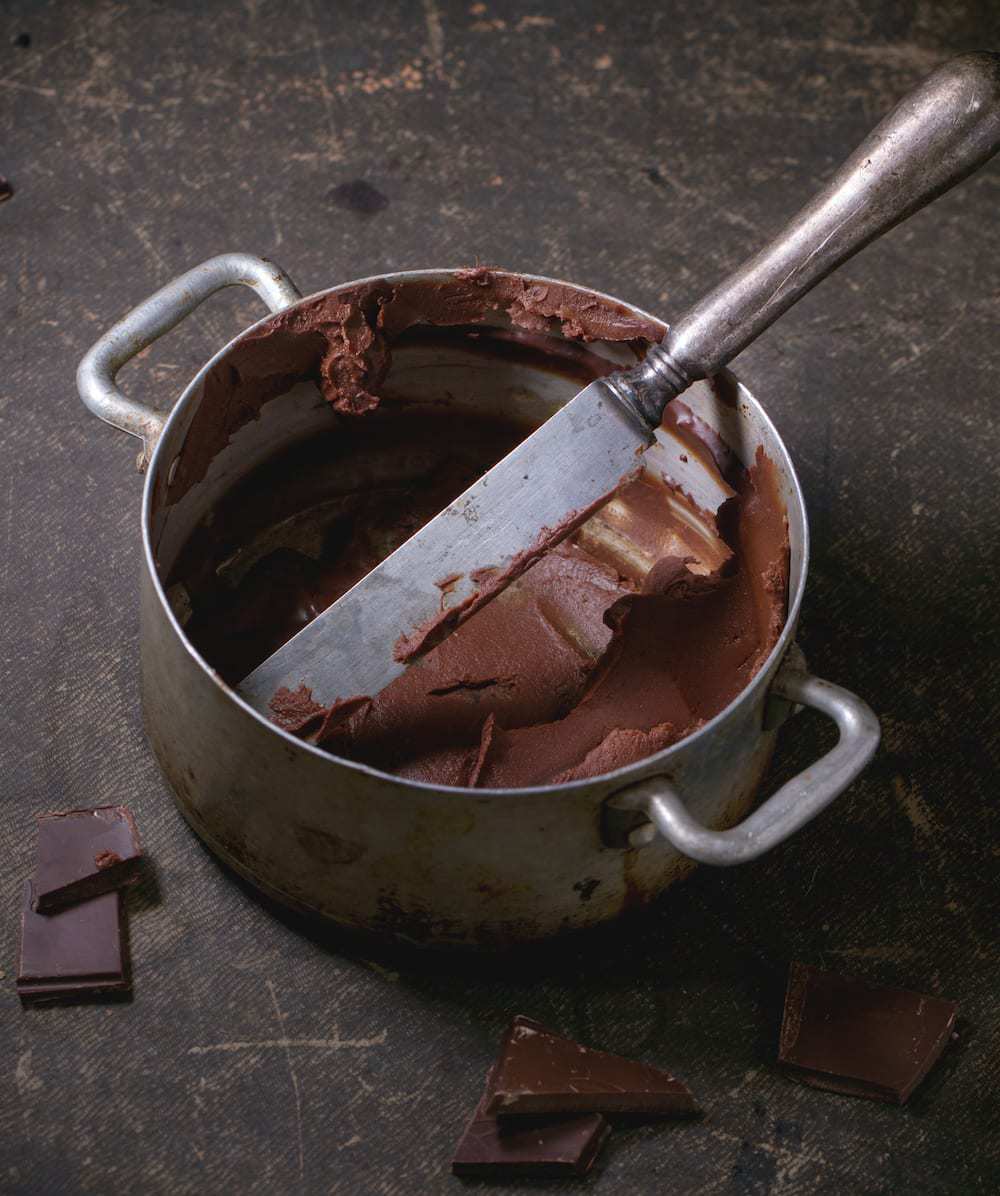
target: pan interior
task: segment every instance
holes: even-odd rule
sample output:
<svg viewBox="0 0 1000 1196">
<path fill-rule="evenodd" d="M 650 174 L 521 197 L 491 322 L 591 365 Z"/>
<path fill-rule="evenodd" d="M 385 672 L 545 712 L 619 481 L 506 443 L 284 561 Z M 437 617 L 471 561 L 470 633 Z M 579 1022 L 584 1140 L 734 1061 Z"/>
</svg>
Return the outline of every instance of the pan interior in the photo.
<svg viewBox="0 0 1000 1196">
<path fill-rule="evenodd" d="M 312 381 L 291 381 L 205 451 L 196 416 L 210 409 L 205 388 L 247 336 L 216 357 L 191 384 L 168 425 L 150 474 L 146 503 L 147 530 L 156 576 L 190 645 L 208 668 L 231 682 L 242 677 L 596 375 L 636 359 L 639 343 L 576 343 L 557 333 L 525 335 L 501 315 L 464 328 L 413 328 L 393 343 L 391 371 L 379 386 L 383 409 L 358 420 L 336 415 Z M 786 450 L 762 409 L 729 375 L 691 388 L 682 398 L 687 412 L 699 425 L 700 445 L 666 425 L 645 457 L 646 475 L 667 478 L 673 485 L 662 492 L 665 536 L 679 534 L 692 571 L 711 572 L 720 548 L 714 517 L 728 492 L 718 467 L 719 453 L 749 467 L 760 447 L 774 464 L 778 496 L 788 513 L 790 551 L 789 612 L 793 623 L 805 573 L 806 531 L 800 495 Z M 670 547 L 637 543 L 629 534 L 627 514 L 613 500 L 577 533 L 588 551 L 630 579 L 640 580 L 651 559 Z M 446 280 L 451 272 L 421 272 L 347 284 L 352 287 Z M 199 465 L 194 484 L 170 487 L 175 474 L 191 476 L 191 454 Z M 313 298 L 341 295 L 347 287 Z M 650 325 L 653 318 L 628 308 Z M 314 585 L 317 566 L 324 578 Z"/>
<path fill-rule="evenodd" d="M 236 682 L 510 450 L 608 364 L 625 362 L 632 356 L 619 345 L 576 346 L 550 338 L 514 339 L 506 329 L 420 330 L 395 346 L 379 409 L 359 420 L 335 415 L 311 382 L 298 384 L 263 408 L 262 418 L 244 427 L 213 463 L 203 481 L 182 499 L 161 531 L 158 560 L 168 597 L 194 647 L 228 683 Z M 719 561 L 720 540 L 705 512 L 714 512 L 728 492 L 711 462 L 699 458 L 669 430 L 662 430 L 645 463 L 650 476 L 671 475 L 691 498 L 663 489 L 662 498 L 692 531 L 676 552 L 698 557 L 696 568 L 711 569 Z M 589 552 L 639 583 L 656 555 L 670 551 L 669 546 L 633 543 L 614 499 L 576 534 Z M 190 523 L 183 539 L 173 529 Z"/>
</svg>

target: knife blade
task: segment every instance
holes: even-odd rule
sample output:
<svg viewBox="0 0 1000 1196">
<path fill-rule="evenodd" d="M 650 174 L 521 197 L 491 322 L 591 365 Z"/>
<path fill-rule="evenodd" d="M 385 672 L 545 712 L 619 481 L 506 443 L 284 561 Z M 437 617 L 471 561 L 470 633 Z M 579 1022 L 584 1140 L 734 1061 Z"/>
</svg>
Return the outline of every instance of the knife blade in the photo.
<svg viewBox="0 0 1000 1196">
<path fill-rule="evenodd" d="M 324 706 L 347 697 L 376 694 L 411 663 L 525 571 L 541 553 L 560 541 L 614 493 L 625 477 L 640 467 L 641 454 L 654 438 L 649 424 L 602 379 L 590 384 L 352 588 L 237 685 L 237 692 L 262 713 L 278 688 L 305 685 Z"/>
</svg>

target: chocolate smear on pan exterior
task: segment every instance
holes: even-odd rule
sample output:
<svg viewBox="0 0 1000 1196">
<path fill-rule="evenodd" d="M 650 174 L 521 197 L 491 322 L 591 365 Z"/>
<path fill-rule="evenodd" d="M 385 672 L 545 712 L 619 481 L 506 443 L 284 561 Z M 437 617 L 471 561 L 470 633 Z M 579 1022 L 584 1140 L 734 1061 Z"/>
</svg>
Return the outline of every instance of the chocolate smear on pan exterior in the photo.
<svg viewBox="0 0 1000 1196">
<path fill-rule="evenodd" d="M 22 898 L 22 927 L 17 989 L 23 1005 L 66 1004 L 105 995 L 127 993 L 130 989 L 122 928 L 122 898 L 118 891 L 108 892 L 50 914 L 36 912 L 32 881 L 24 883 Z"/>
<path fill-rule="evenodd" d="M 685 1117 L 696 1116 L 702 1111 L 686 1086 L 670 1074 L 641 1062 L 589 1048 L 551 1031 L 529 1017 L 516 1016 L 509 1027 L 487 1087 L 485 1112 L 502 1118 L 564 1113 L 640 1114 L 652 1116 Z"/>
<path fill-rule="evenodd" d="M 788 568 L 787 526 L 775 468 L 762 452 L 746 468 L 678 401 L 670 418 L 684 448 L 702 464 L 720 498 L 718 510 L 704 511 L 677 485 L 646 468 L 574 531 L 383 690 L 326 723 L 321 745 L 333 754 L 416 780 L 448 786 L 519 787 L 583 779 L 627 765 L 677 742 L 723 709 L 750 681 L 773 647 L 785 621 Z M 303 378 L 314 377 L 331 407 L 331 429 L 260 468 L 214 507 L 212 526 L 196 531 L 168 580 L 183 583 L 194 608 L 184 633 L 231 684 L 245 676 L 524 438 L 531 427 L 488 410 L 458 412 L 392 392 L 392 352 L 427 341 L 482 356 L 484 370 L 499 360 L 539 364 L 582 385 L 615 367 L 588 342 L 619 341 L 637 355 L 663 330 L 607 299 L 479 268 L 450 281 L 384 282 L 342 290 L 279 315 L 239 341 L 209 379 L 169 491 L 177 499 L 202 475 L 214 451 L 269 401 Z M 315 743 L 324 723 L 308 690 L 296 686 L 273 697 L 276 724 Z M 326 511 L 323 536 L 299 536 L 296 511 Z M 361 483 L 330 489 L 360 461 L 368 471 Z M 510 327 L 481 326 L 498 312 Z M 447 586 L 442 591 L 442 623 L 447 621 Z M 552 339 L 555 330 L 580 342 Z"/>
<path fill-rule="evenodd" d="M 791 965 L 780 1040 L 779 1064 L 793 1080 L 838 1093 L 903 1104 L 940 1056 L 950 1038 L 958 1009 L 954 1002 L 901 989 L 875 986 L 798 963 Z"/>
<path fill-rule="evenodd" d="M 132 814 L 125 807 L 110 806 L 39 815 L 37 820 L 38 838 L 34 887 L 38 911 L 45 913 L 134 882 L 142 859 L 142 850 Z"/>
</svg>

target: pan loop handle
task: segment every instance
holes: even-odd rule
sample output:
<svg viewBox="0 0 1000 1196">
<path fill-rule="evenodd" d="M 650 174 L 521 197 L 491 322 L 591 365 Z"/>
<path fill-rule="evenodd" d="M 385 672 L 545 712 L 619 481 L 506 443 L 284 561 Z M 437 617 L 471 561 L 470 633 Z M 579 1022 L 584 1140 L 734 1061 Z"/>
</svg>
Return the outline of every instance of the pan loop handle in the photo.
<svg viewBox="0 0 1000 1196">
<path fill-rule="evenodd" d="M 174 279 L 129 312 L 95 343 L 80 362 L 77 373 L 77 386 L 81 400 L 95 415 L 110 424 L 142 439 L 143 449 L 138 462 L 141 471 L 147 466 L 166 420 L 166 415 L 124 395 L 115 383 L 117 373 L 126 363 L 175 326 L 211 295 L 228 286 L 245 285 L 253 289 L 272 312 L 277 312 L 299 300 L 302 295 L 282 269 L 270 261 L 248 254 L 232 253 L 213 257 Z"/>
<path fill-rule="evenodd" d="M 609 798 L 605 807 L 605 837 L 620 846 L 638 848 L 654 840 L 657 832 L 686 857 L 708 864 L 725 867 L 756 859 L 808 823 L 850 785 L 871 760 L 881 739 L 878 719 L 865 702 L 851 692 L 799 669 L 784 669 L 776 676 L 770 694 L 819 711 L 835 721 L 840 735 L 837 746 L 784 785 L 741 823 L 725 831 L 710 830 L 692 817 L 677 786 L 664 776 L 650 777 Z"/>
</svg>

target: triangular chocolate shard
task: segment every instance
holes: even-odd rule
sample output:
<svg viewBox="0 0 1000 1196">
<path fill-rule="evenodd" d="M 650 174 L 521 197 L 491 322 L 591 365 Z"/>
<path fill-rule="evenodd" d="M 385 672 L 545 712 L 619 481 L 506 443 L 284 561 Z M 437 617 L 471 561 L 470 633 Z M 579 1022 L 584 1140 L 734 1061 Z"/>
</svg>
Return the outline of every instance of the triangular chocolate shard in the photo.
<svg viewBox="0 0 1000 1196">
<path fill-rule="evenodd" d="M 702 1111 L 686 1086 L 668 1073 L 644 1063 L 588 1048 L 553 1032 L 530 1018 L 517 1016 L 507 1030 L 488 1086 L 485 1113 L 501 1117 L 572 1113 L 642 1114 L 660 1116 L 694 1116 Z"/>
<path fill-rule="evenodd" d="M 940 1056 L 951 1035 L 958 1007 L 954 1002 L 901 989 L 875 986 L 801 964 L 791 965 L 779 1049 L 779 1065 L 798 1082 L 840 1093 L 903 1104 Z"/>
</svg>

